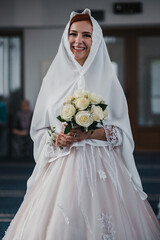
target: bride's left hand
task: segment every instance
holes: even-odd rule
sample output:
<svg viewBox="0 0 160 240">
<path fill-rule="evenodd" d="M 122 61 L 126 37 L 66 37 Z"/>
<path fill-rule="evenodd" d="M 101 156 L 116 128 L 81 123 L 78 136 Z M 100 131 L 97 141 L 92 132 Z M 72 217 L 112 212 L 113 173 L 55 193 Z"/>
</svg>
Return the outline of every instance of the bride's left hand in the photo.
<svg viewBox="0 0 160 240">
<path fill-rule="evenodd" d="M 84 132 L 80 130 L 82 129 L 77 128 L 73 128 L 67 135 L 69 138 L 70 142 L 78 142 L 83 140 L 88 139 L 91 134 L 89 130 L 89 132 Z"/>
<path fill-rule="evenodd" d="M 77 142 L 81 141 L 85 139 L 94 139 L 106 141 L 106 136 L 104 128 L 99 128 L 95 130 L 93 131 L 95 132 L 91 132 L 91 130 L 87 131 L 89 132 L 84 132 L 79 128 L 73 128 L 67 135 L 68 141 L 73 142 Z"/>
</svg>

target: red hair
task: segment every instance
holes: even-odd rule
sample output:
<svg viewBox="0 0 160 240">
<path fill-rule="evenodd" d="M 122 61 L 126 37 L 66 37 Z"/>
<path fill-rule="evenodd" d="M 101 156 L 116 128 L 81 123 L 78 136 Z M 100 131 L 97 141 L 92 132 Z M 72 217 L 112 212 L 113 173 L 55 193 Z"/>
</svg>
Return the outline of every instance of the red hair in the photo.
<svg viewBox="0 0 160 240">
<path fill-rule="evenodd" d="M 72 23 L 80 21 L 89 21 L 91 24 L 92 26 L 92 23 L 89 15 L 87 14 L 78 14 L 76 15 L 72 18 L 70 22 L 70 25 L 71 27 Z"/>
</svg>

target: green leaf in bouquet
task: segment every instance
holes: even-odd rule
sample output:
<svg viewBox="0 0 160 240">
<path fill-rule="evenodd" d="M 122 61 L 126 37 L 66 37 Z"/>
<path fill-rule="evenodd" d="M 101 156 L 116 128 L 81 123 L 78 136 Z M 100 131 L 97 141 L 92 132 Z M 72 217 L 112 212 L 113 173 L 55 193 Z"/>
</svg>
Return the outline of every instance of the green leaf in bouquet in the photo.
<svg viewBox="0 0 160 240">
<path fill-rule="evenodd" d="M 104 111 L 108 105 L 107 104 L 99 103 L 100 104 L 96 104 L 96 106 L 100 106 L 102 109 Z"/>
<path fill-rule="evenodd" d="M 95 129 L 92 129 L 91 132 L 92 135 Z"/>
<path fill-rule="evenodd" d="M 75 120 L 76 119 L 72 118 L 71 123 L 73 128 L 76 127 L 78 127 L 78 125 Z"/>
<path fill-rule="evenodd" d="M 66 120 L 62 119 L 60 115 L 57 117 L 58 120 L 62 122 L 66 122 Z"/>
<path fill-rule="evenodd" d="M 51 138 L 51 134 L 49 130 L 48 133 Z"/>
<path fill-rule="evenodd" d="M 50 133 L 55 133 L 56 127 L 52 127 L 50 131 L 52 132 Z"/>
<path fill-rule="evenodd" d="M 104 125 L 102 119 L 100 122 L 103 127 Z"/>
<path fill-rule="evenodd" d="M 89 130 L 96 129 L 97 127 L 97 123 L 99 122 L 95 121 L 89 126 Z"/>
<path fill-rule="evenodd" d="M 65 127 L 64 134 L 68 134 L 72 129 L 72 127 L 71 123 L 67 123 L 69 124 Z"/>
</svg>

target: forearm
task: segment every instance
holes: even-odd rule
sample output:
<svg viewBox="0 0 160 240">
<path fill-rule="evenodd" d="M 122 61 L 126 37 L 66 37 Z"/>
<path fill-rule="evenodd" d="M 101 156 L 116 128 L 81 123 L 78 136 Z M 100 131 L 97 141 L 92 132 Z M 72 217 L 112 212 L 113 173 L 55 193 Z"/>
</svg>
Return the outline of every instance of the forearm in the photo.
<svg viewBox="0 0 160 240">
<path fill-rule="evenodd" d="M 28 131 L 27 130 L 23 130 L 13 129 L 13 131 L 12 132 L 17 135 L 23 136 L 28 134 Z"/>
<path fill-rule="evenodd" d="M 62 132 L 59 134 L 56 143 L 56 145 L 64 147 L 69 145 L 75 142 L 79 142 L 84 140 L 87 139 L 94 139 L 103 141 L 107 141 L 109 148 L 111 149 L 115 147 L 120 145 L 122 141 L 122 138 L 120 129 L 117 128 L 119 127 L 109 126 L 111 125 L 100 128 L 99 128 L 93 131 L 91 130 L 87 132 L 83 132 L 80 128 L 74 128 L 66 135 Z"/>
<path fill-rule="evenodd" d="M 98 128 L 97 130 L 96 128 L 92 134 L 90 129 L 87 139 L 88 138 L 89 139 L 93 139 L 106 141 L 106 136 L 104 128 Z"/>
</svg>

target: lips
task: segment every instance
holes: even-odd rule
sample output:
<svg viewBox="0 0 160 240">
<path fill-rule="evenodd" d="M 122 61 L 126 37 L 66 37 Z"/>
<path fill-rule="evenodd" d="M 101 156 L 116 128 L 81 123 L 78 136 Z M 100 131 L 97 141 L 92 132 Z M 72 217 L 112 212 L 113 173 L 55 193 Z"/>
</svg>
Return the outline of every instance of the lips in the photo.
<svg viewBox="0 0 160 240">
<path fill-rule="evenodd" d="M 78 52 L 82 52 L 87 48 L 83 47 L 73 46 L 73 49 Z"/>
</svg>

